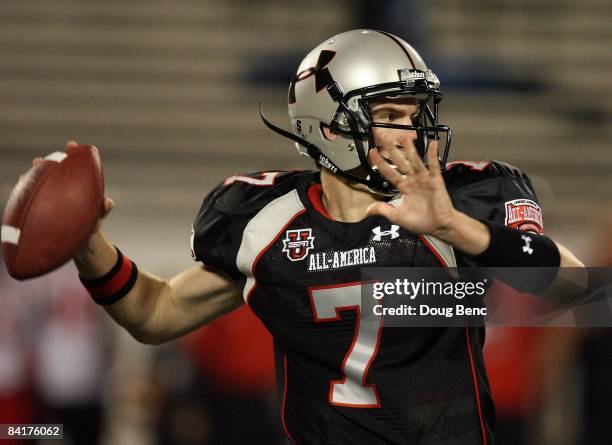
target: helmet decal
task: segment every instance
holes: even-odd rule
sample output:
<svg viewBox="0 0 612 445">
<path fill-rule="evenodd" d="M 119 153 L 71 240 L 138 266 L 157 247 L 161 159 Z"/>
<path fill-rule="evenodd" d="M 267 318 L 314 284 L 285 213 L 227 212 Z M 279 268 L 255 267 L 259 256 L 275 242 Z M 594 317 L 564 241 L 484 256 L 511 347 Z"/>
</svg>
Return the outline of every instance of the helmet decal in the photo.
<svg viewBox="0 0 612 445">
<path fill-rule="evenodd" d="M 336 54 L 336 52 L 328 50 L 322 50 L 319 55 L 317 63 L 315 67 L 310 67 L 297 73 L 293 78 L 290 85 L 289 98 L 289 103 L 296 103 L 295 90 L 295 84 L 308 78 L 314 75 L 315 77 L 315 92 L 317 93 L 333 83 L 333 80 L 329 71 L 326 67 L 329 64 Z"/>
</svg>

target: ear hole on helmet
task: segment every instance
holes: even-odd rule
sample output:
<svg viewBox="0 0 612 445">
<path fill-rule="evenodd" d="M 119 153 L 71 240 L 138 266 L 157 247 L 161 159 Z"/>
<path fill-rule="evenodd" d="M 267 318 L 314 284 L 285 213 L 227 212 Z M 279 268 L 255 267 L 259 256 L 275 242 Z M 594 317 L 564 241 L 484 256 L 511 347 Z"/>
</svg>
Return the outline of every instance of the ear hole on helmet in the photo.
<svg viewBox="0 0 612 445">
<path fill-rule="evenodd" d="M 326 140 L 330 141 L 330 142 L 335 140 L 337 136 L 337 135 L 328 125 L 321 122 L 320 125 L 320 129 L 321 133 Z"/>
</svg>

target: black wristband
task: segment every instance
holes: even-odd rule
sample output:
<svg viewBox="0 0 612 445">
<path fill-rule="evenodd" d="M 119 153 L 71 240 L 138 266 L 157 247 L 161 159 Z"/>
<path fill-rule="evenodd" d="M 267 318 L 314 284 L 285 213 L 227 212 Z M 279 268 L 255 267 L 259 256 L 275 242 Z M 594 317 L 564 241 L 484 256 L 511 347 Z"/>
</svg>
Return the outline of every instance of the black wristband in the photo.
<svg viewBox="0 0 612 445">
<path fill-rule="evenodd" d="M 136 264 L 126 257 L 115 246 L 117 253 L 117 259 L 115 264 L 108 273 L 101 277 L 93 279 L 85 279 L 79 275 L 80 280 L 97 304 L 104 305 L 109 305 L 114 303 L 126 296 L 135 284 L 138 274 L 138 270 Z"/>
<path fill-rule="evenodd" d="M 533 293 L 539 293 L 546 289 L 556 277 L 558 268 L 560 264 L 560 253 L 554 242 L 549 237 L 507 227 L 497 223 L 481 220 L 488 228 L 490 232 L 490 243 L 486 250 L 478 255 L 470 257 L 473 261 L 482 266 L 495 268 L 493 275 L 503 280 L 517 290 Z M 523 268 L 519 272 L 504 268 L 515 268 L 518 267 Z"/>
<path fill-rule="evenodd" d="M 487 221 L 481 220 L 490 230 L 490 243 L 486 250 L 480 254 L 471 258 L 482 266 L 495 267 L 560 267 L 560 253 L 554 242 L 546 236 L 534 234 Z"/>
</svg>

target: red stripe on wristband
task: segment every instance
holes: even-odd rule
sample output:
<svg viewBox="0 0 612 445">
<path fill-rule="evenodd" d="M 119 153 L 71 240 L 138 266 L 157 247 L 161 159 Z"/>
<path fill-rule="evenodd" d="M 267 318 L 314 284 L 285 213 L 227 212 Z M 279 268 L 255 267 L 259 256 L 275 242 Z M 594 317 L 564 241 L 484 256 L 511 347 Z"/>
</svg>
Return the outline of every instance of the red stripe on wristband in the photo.
<svg viewBox="0 0 612 445">
<path fill-rule="evenodd" d="M 88 291 L 96 303 L 103 305 L 111 304 L 121 299 L 131 290 L 135 283 L 137 276 L 137 267 L 130 259 L 125 256 L 117 249 L 118 258 L 116 263 L 110 271 L 102 277 L 94 279 L 85 279 L 81 278 L 82 283 Z"/>
<path fill-rule="evenodd" d="M 102 299 L 110 297 L 119 291 L 126 283 L 130 277 L 132 270 L 132 262 L 124 255 L 122 263 L 116 274 L 106 282 L 97 286 L 86 286 L 87 290 L 91 293 L 94 299 Z"/>
</svg>

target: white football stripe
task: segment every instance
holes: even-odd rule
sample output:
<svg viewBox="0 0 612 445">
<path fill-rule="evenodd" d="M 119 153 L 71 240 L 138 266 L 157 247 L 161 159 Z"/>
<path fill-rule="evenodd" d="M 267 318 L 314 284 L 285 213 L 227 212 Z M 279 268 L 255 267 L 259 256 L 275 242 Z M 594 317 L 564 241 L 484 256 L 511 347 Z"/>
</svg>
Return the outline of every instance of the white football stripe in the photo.
<svg viewBox="0 0 612 445">
<path fill-rule="evenodd" d="M 46 160 L 54 161 L 60 163 L 67 157 L 67 154 L 64 152 L 56 151 L 44 157 L 45 161 Z"/>
<path fill-rule="evenodd" d="M 1 225 L 0 237 L 2 242 L 9 243 L 17 245 L 20 237 L 20 229 L 12 226 L 6 225 Z"/>
</svg>

